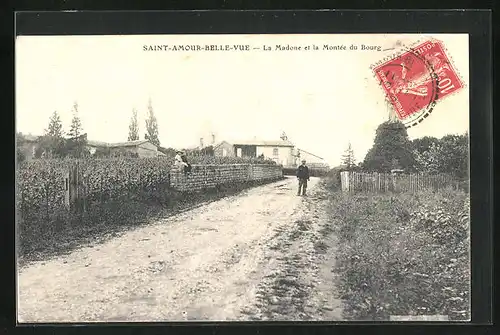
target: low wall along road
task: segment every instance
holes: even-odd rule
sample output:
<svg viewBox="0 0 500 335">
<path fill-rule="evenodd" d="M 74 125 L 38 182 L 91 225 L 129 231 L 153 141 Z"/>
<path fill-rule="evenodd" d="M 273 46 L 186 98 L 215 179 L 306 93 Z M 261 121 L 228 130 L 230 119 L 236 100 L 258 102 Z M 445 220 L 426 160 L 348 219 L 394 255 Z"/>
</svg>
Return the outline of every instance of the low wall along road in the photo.
<svg viewBox="0 0 500 335">
<path fill-rule="evenodd" d="M 281 179 L 283 175 L 281 166 L 264 164 L 230 164 L 226 165 L 192 165 L 192 170 L 190 174 L 184 175 L 182 167 L 174 168 L 170 174 L 170 186 L 179 191 L 197 191 L 205 189 L 215 188 L 221 185 L 226 185 L 234 183 L 255 182 L 273 181 Z"/>
</svg>

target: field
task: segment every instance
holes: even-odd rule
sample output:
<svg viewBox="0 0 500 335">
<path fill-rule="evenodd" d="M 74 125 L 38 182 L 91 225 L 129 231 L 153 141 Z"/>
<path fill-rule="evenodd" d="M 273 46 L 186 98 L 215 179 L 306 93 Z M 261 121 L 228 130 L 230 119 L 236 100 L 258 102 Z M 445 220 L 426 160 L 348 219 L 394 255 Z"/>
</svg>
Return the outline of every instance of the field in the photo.
<svg viewBox="0 0 500 335">
<path fill-rule="evenodd" d="M 338 288 L 341 299 L 345 302 L 344 317 L 348 320 L 389 320 L 391 315 L 447 315 L 450 320 L 470 320 L 469 295 L 470 291 L 469 224 L 469 198 L 467 193 L 455 190 L 446 189 L 436 192 L 366 194 L 343 193 L 336 190 L 331 192 L 331 198 L 327 209 L 332 231 L 338 241 L 336 267 L 333 271 L 338 274 Z"/>
</svg>

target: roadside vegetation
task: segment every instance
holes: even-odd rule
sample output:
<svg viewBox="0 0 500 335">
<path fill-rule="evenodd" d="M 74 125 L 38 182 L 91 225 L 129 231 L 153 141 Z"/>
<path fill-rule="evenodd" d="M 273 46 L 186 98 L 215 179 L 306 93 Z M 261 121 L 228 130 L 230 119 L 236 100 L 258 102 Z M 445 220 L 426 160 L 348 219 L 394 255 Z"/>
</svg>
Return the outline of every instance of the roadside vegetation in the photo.
<svg viewBox="0 0 500 335">
<path fill-rule="evenodd" d="M 371 194 L 332 192 L 327 211 L 333 232 L 337 235 L 338 242 L 336 268 L 332 270 L 338 274 L 338 290 L 344 303 L 344 317 L 349 320 L 389 320 L 391 315 L 447 315 L 450 320 L 466 320 L 470 319 L 469 296 L 470 291 L 469 224 L 469 196 L 466 192 L 449 189 L 435 192 L 425 191 L 417 193 L 383 194 Z M 335 181 L 329 180 L 330 187 L 335 186 Z"/>
<path fill-rule="evenodd" d="M 399 122 L 387 121 L 377 127 L 372 148 L 367 153 L 363 161 L 357 164 L 350 144 L 342 158 L 342 165 L 331 170 L 325 181 L 326 188 L 330 190 L 330 198 L 327 210 L 331 229 L 337 240 L 335 272 L 338 276 L 339 297 L 344 301 L 344 318 L 350 320 L 389 320 L 390 316 L 427 315 L 445 315 L 451 320 L 470 320 L 470 241 L 469 237 L 470 219 L 468 139 L 468 133 L 446 135 L 441 138 L 426 137 L 410 140 L 403 124 Z M 391 173 L 395 170 L 406 173 L 419 173 L 424 175 L 447 174 L 460 186 L 432 190 L 424 189 L 414 192 L 341 192 L 340 171 L 372 172 Z"/>
<path fill-rule="evenodd" d="M 426 137 L 409 140 L 404 126 L 398 122 L 385 122 L 378 127 L 373 145 L 361 163 L 355 164 L 353 150 L 349 147 L 342 159 L 342 165 L 331 170 L 325 182 L 330 192 L 330 199 L 327 211 L 331 228 L 338 242 L 335 267 L 334 271 L 337 275 L 339 296 L 344 302 L 344 318 L 350 320 L 389 320 L 390 316 L 419 315 L 445 315 L 451 320 L 470 320 L 470 257 L 469 220 L 470 198 L 468 191 L 468 134 L 456 135 L 447 135 L 441 138 Z M 424 189 L 414 192 L 341 192 L 340 171 L 373 172 L 390 173 L 395 170 L 426 175 L 449 174 L 460 186 L 439 189 Z"/>
</svg>

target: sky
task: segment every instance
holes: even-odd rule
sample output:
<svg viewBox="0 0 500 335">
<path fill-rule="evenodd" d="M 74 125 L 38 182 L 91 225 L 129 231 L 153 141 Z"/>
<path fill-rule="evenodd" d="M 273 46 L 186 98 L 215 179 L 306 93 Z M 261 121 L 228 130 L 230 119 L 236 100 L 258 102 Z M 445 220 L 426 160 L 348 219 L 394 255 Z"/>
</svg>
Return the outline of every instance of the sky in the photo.
<svg viewBox="0 0 500 335">
<path fill-rule="evenodd" d="M 91 141 L 126 142 L 133 108 L 138 109 L 140 138 L 144 137 L 147 106 L 150 99 L 159 125 L 159 139 L 163 147 L 185 148 L 198 145 L 201 136 L 207 145 L 211 140 L 211 133 L 215 133 L 216 141 L 246 139 L 278 140 L 283 130 L 296 146 L 326 159 L 331 166 L 339 165 L 342 154 L 351 142 L 357 162 L 362 160 L 372 144 L 377 126 L 387 120 L 389 114 L 382 91 L 369 66 L 392 52 L 398 41 L 409 44 L 426 37 L 421 35 L 366 34 L 362 35 L 330 34 L 316 35 L 151 35 L 105 36 L 20 36 L 16 40 L 16 127 L 18 132 L 41 136 L 53 111 L 60 113 L 65 131 L 69 130 L 72 106 L 77 101 L 84 130 Z M 467 87 L 437 103 L 431 116 L 416 127 L 408 129 L 409 138 L 462 133 L 469 129 L 469 95 Z M 448 56 L 464 81 L 468 86 L 468 36 L 464 34 L 433 34 L 446 45 Z M 165 45 L 250 45 L 250 51 L 144 51 L 144 46 Z M 318 45 L 321 49 L 313 51 L 295 51 L 275 50 L 276 44 L 296 46 Z M 347 50 L 322 50 L 325 44 L 332 46 L 346 45 Z M 362 45 L 380 46 L 380 50 L 360 50 Z M 358 46 L 358 50 L 348 50 L 353 44 Z M 272 51 L 262 51 L 266 44 Z"/>
</svg>

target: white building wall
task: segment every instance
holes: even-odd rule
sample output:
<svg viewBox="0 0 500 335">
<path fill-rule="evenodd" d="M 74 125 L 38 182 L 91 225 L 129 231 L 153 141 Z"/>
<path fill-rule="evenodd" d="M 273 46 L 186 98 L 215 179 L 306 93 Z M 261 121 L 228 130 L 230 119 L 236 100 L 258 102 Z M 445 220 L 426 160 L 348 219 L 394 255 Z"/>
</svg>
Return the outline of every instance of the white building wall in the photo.
<svg viewBox="0 0 500 335">
<path fill-rule="evenodd" d="M 258 157 L 263 154 L 265 158 L 273 159 L 279 164 L 281 164 L 285 166 L 289 165 L 293 163 L 292 158 L 292 147 L 282 147 L 262 146 L 257 146 L 256 151 Z M 275 150 L 275 149 L 277 149 L 277 156 Z"/>
<path fill-rule="evenodd" d="M 138 153 L 140 157 L 157 157 L 158 155 L 157 147 L 151 143 L 147 142 L 136 147 L 132 147 L 134 148 L 134 152 Z"/>
</svg>

